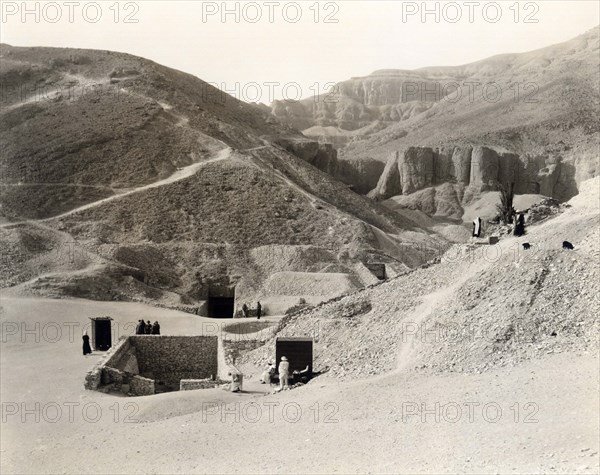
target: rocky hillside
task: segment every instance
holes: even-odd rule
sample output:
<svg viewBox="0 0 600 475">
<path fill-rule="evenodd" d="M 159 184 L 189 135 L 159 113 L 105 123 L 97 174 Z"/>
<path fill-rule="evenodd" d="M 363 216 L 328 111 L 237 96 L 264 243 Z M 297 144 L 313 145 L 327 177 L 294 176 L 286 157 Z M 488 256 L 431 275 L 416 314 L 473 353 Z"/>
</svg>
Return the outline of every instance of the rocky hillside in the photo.
<svg viewBox="0 0 600 475">
<path fill-rule="evenodd" d="M 596 161 L 598 134 L 599 89 L 596 79 L 599 65 L 599 36 L 596 28 L 570 41 L 527 53 L 498 55 L 478 62 L 456 67 L 430 67 L 412 71 L 400 70 L 380 70 L 369 76 L 342 82 L 316 101 L 312 98 L 298 103 L 275 103 L 271 109 L 276 117 L 303 130 L 306 135 L 323 140 L 332 140 L 340 147 L 340 159 L 353 164 L 364 161 L 379 161 L 385 163 L 397 152 L 401 154 L 410 147 L 424 146 L 433 148 L 457 146 L 485 146 L 531 159 L 560 160 L 573 166 L 577 184 L 598 173 Z M 375 188 L 379 177 L 368 175 L 363 177 L 367 187 Z"/>
<path fill-rule="evenodd" d="M 277 336 L 306 336 L 315 338 L 315 371 L 327 371 L 327 376 L 337 378 L 363 377 L 398 370 L 445 372 L 482 372 L 492 368 L 516 365 L 525 360 L 542 358 L 548 354 L 564 352 L 598 353 L 598 313 L 600 309 L 599 261 L 600 181 L 597 177 L 582 184 L 582 193 L 571 200 L 563 213 L 528 227 L 526 236 L 520 238 L 508 237 L 495 246 L 460 244 L 450 249 L 437 264 L 415 269 L 388 281 L 291 315 L 281 322 Z M 273 353 L 274 339 L 265 346 L 246 354 L 245 361 L 264 365 Z M 576 248 L 572 251 L 561 249 L 563 240 L 569 240 Z M 524 241 L 532 245 L 528 251 L 521 246 Z"/>
<path fill-rule="evenodd" d="M 0 78 L 5 96 L 0 118 L 1 217 L 2 287 L 21 285 L 26 291 L 44 295 L 123 300 L 142 300 L 168 306 L 196 310 L 208 296 L 228 296 L 253 299 L 272 273 L 285 271 L 344 274 L 362 286 L 376 278 L 363 266 L 372 260 L 386 263 L 398 272 L 425 262 L 447 247 L 445 239 L 357 194 L 310 164 L 313 156 L 283 145 L 305 139 L 297 131 L 282 125 L 260 109 L 223 94 L 197 78 L 127 54 L 100 51 L 41 48 L 19 48 L 3 45 L 0 51 L 3 62 Z M 302 256 L 286 269 L 267 255 L 279 245 Z M 319 160 L 328 161 L 333 149 L 316 145 L 313 150 Z"/>
</svg>

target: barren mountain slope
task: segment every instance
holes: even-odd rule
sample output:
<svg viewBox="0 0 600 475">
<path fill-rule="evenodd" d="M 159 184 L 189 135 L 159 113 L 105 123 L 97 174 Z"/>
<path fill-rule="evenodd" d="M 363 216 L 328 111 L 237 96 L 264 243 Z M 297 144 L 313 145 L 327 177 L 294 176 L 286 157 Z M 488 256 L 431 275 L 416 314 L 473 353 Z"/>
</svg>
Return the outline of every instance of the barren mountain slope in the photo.
<svg viewBox="0 0 600 475">
<path fill-rule="evenodd" d="M 527 53 L 500 55 L 463 66 L 449 67 L 430 67 L 412 71 L 400 70 L 380 70 L 367 77 L 355 78 L 339 84 L 317 101 L 311 98 L 296 104 L 273 104 L 273 114 L 282 120 L 305 129 L 305 134 L 315 137 L 333 137 L 339 146 L 348 145 L 340 150 L 341 159 L 352 163 L 367 160 L 386 161 L 391 153 L 412 146 L 482 145 L 495 147 L 523 155 L 559 156 L 576 166 L 576 181 L 580 182 L 598 173 L 597 161 L 599 93 L 597 77 L 599 62 L 599 41 L 597 28 L 570 41 Z M 369 187 L 374 188 L 378 177 L 368 175 Z"/>
<path fill-rule="evenodd" d="M 441 75 L 456 74 L 459 82 L 466 84 L 461 88 L 460 100 L 456 101 L 457 92 L 440 101 L 428 111 L 403 123 L 396 124 L 374 135 L 365 142 L 349 146 L 343 155 L 348 158 L 384 158 L 392 151 L 402 149 L 408 145 L 433 145 L 463 142 L 496 146 L 520 154 L 544 155 L 556 154 L 576 164 L 578 181 L 598 173 L 596 157 L 599 134 L 598 126 L 600 99 L 597 76 L 600 61 L 598 28 L 568 42 L 528 53 L 516 55 L 503 55 L 459 68 L 437 68 L 431 71 Z M 469 80 L 483 84 L 469 94 Z M 483 92 L 485 83 L 492 83 L 486 96 Z M 497 100 L 495 90 L 500 93 Z"/>
<path fill-rule="evenodd" d="M 257 108 L 226 95 L 197 78 L 130 55 L 105 51 L 47 48 L 17 48 L 2 44 L 0 51 L 2 62 L 0 77 L 4 91 L 0 130 L 3 148 L 0 160 L 2 184 L 33 183 L 39 199 L 33 202 L 31 187 L 17 188 L 13 186 L 3 188 L 3 200 L 18 209 L 2 209 L 5 215 L 32 212 L 34 217 L 49 216 L 55 209 L 41 199 L 48 198 L 64 209 L 69 208 L 68 198 L 74 204 L 111 194 L 113 188 L 125 188 L 146 184 L 171 175 L 176 169 L 203 158 L 220 140 L 234 148 L 249 148 L 263 145 L 260 135 L 295 133 L 278 125 L 268 123 L 266 115 Z M 18 205 L 21 200 L 32 206 Z"/>
<path fill-rule="evenodd" d="M 515 365 L 525 360 L 542 358 L 551 353 L 570 352 L 598 352 L 598 314 L 600 310 L 599 266 L 600 180 L 596 178 L 583 183 L 581 194 L 569 202 L 572 206 L 559 216 L 528 228 L 527 236 L 519 238 L 505 238 L 496 246 L 456 245 L 445 254 L 440 264 L 414 270 L 389 281 L 285 318 L 277 336 L 313 336 L 316 342 L 315 371 L 329 371 L 330 376 L 340 378 L 381 374 L 395 369 L 443 372 L 481 372 L 495 367 Z M 272 342 L 246 355 L 246 360 L 264 365 L 274 349 Z M 561 249 L 564 239 L 574 243 L 575 251 Z M 533 247 L 526 251 L 520 245 L 528 241 Z"/>
<path fill-rule="evenodd" d="M 24 285 L 24 291 L 56 296 L 74 296 L 98 299 L 136 299 L 195 310 L 209 293 L 227 293 L 241 282 L 240 293 L 250 298 L 272 270 L 251 258 L 250 249 L 274 245 L 303 246 L 313 249 L 293 271 L 346 272 L 365 284 L 376 278 L 362 265 L 373 259 L 390 263 L 390 270 L 401 270 L 421 264 L 446 248 L 446 240 L 362 197 L 275 143 L 280 137 L 303 140 L 298 132 L 281 125 L 257 108 L 223 95 L 197 78 L 125 54 L 83 50 L 2 47 L 3 65 L 1 79 L 9 93 L 0 117 L 3 148 L 0 158 L 2 173 L 1 193 L 3 286 Z M 341 266 L 327 271 L 333 263 Z M 407 254 L 407 246 L 417 249 Z"/>
</svg>

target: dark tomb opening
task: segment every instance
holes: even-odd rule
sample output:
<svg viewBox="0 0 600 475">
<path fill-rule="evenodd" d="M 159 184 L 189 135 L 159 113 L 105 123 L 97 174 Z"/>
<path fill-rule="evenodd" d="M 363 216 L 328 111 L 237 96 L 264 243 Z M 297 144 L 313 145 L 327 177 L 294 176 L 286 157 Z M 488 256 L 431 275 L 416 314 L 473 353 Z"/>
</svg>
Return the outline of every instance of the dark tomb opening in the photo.
<svg viewBox="0 0 600 475">
<path fill-rule="evenodd" d="M 91 324 L 92 340 L 92 347 L 97 351 L 107 351 L 112 345 L 112 339 L 111 324 L 112 318 L 107 316 L 108 317 L 100 317 L 90 318 L 92 325 Z"/>
<path fill-rule="evenodd" d="M 234 318 L 235 296 L 234 289 L 225 289 L 215 290 L 211 289 L 209 293 L 207 305 L 208 312 L 208 316 L 212 318 Z"/>
<path fill-rule="evenodd" d="M 366 263 L 365 266 L 380 280 L 387 280 L 386 265 L 382 263 Z"/>
<path fill-rule="evenodd" d="M 311 338 L 297 337 L 278 337 L 276 340 L 276 367 L 278 368 L 282 356 L 286 356 L 289 362 L 290 368 L 290 374 L 294 371 L 304 371 L 308 366 L 308 374 L 312 374 L 313 356 L 313 341 Z"/>
<path fill-rule="evenodd" d="M 234 310 L 234 298 L 228 297 L 209 297 L 208 302 L 208 316 L 212 318 L 233 318 Z"/>
</svg>

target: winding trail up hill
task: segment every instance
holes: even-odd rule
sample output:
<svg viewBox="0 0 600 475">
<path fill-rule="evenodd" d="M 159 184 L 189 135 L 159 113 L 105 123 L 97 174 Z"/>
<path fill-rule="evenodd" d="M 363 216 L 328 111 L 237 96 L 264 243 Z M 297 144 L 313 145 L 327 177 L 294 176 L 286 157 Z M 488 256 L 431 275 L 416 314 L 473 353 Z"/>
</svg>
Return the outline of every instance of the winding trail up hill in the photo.
<svg viewBox="0 0 600 475">
<path fill-rule="evenodd" d="M 199 312 L 209 295 L 224 296 L 253 301 L 272 272 L 344 273 L 361 286 L 377 280 L 364 266 L 371 261 L 386 262 L 391 274 L 422 264 L 448 247 L 446 239 L 354 192 L 310 164 L 300 149 L 279 144 L 307 141 L 299 132 L 279 123 L 260 108 L 236 100 L 194 77 L 127 54 L 104 51 L 45 48 L 23 48 L 1 45 L 3 66 L 0 76 L 4 94 L 0 116 L 0 206 L 0 242 L 3 248 L 1 286 L 21 286 L 25 292 L 57 297 L 71 296 L 101 300 L 138 300 Z M 269 256 L 277 246 L 286 246 L 303 256 L 290 267 L 283 269 Z M 329 153 L 317 145 L 314 153 Z"/>
</svg>

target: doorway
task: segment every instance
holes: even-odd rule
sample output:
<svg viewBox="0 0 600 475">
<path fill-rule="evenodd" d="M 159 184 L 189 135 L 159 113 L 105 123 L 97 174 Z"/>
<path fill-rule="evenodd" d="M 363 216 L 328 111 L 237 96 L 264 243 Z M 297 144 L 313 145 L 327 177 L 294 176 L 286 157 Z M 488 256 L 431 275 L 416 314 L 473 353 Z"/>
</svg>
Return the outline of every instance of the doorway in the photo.
<svg viewBox="0 0 600 475">
<path fill-rule="evenodd" d="M 234 297 L 209 296 L 208 301 L 208 317 L 213 318 L 233 318 L 234 314 L 234 307 L 235 301 Z"/>
</svg>

